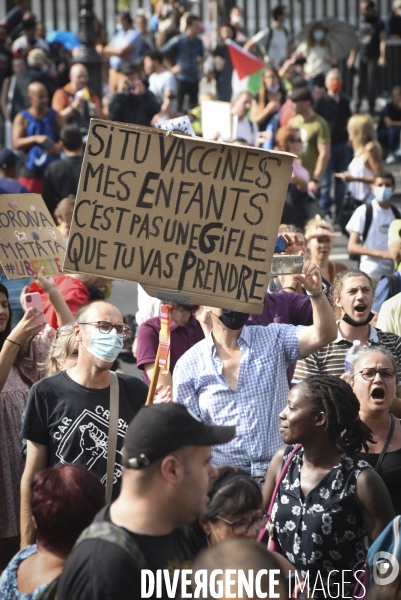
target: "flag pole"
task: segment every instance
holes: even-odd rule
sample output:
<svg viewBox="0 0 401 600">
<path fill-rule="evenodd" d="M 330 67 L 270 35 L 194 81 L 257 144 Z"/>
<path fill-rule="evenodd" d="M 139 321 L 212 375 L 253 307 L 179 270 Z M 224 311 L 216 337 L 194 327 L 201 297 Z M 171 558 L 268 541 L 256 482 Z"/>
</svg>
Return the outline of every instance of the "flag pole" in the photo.
<svg viewBox="0 0 401 600">
<path fill-rule="evenodd" d="M 153 403 L 156 388 L 159 377 L 160 371 L 159 358 L 160 348 L 159 344 L 158 347 L 153 371 L 148 392 L 147 398 L 145 406 L 147 406 Z"/>
</svg>

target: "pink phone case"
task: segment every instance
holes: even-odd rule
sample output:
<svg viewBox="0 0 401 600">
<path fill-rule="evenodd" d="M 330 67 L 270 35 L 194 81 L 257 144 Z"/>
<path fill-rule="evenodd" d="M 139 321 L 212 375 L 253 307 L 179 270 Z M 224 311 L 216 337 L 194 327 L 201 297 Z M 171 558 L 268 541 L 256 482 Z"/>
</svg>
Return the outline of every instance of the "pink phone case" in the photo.
<svg viewBox="0 0 401 600">
<path fill-rule="evenodd" d="M 24 299 L 26 310 L 33 307 L 38 311 L 43 312 L 43 307 L 41 298 L 41 294 L 37 292 L 32 293 L 24 294 Z M 34 323 L 42 323 L 45 321 L 43 313 L 34 319 Z"/>
</svg>

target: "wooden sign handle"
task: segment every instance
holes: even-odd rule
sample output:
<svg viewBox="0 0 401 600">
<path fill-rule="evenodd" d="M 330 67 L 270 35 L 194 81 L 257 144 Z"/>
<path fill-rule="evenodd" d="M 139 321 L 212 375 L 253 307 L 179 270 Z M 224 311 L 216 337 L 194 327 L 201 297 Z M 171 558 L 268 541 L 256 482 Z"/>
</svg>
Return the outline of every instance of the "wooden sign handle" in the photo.
<svg viewBox="0 0 401 600">
<path fill-rule="evenodd" d="M 147 406 L 153 403 L 155 391 L 157 386 L 158 381 L 160 372 L 159 359 L 159 355 L 160 345 L 158 348 L 155 360 L 154 367 L 150 384 L 147 397 L 146 403 L 145 405 Z"/>
</svg>

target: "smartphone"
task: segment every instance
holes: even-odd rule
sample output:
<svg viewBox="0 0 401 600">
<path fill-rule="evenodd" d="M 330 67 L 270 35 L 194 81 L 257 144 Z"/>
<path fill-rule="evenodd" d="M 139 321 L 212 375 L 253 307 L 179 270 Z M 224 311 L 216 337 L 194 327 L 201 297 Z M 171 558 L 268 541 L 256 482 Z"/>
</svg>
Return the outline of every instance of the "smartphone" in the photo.
<svg viewBox="0 0 401 600">
<path fill-rule="evenodd" d="M 33 307 L 38 311 L 43 312 L 43 307 L 41 298 L 41 294 L 37 292 L 32 293 L 24 294 L 24 301 L 26 310 Z M 42 314 L 35 318 L 34 323 L 36 324 L 44 323 L 44 315 Z"/>
<path fill-rule="evenodd" d="M 270 273 L 270 276 L 273 276 L 289 274 L 301 274 L 304 262 L 304 256 L 296 255 L 281 255 L 279 256 L 273 256 Z"/>
<path fill-rule="evenodd" d="M 286 251 L 286 246 L 285 239 L 281 236 L 279 237 L 277 237 L 275 246 L 274 253 L 281 253 Z"/>
</svg>

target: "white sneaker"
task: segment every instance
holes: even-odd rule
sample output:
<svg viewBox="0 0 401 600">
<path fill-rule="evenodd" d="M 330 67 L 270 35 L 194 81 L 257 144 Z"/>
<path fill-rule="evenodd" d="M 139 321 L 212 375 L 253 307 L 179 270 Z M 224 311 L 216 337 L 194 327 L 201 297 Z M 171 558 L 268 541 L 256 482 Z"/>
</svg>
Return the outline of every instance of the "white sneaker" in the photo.
<svg viewBox="0 0 401 600">
<path fill-rule="evenodd" d="M 385 160 L 386 164 L 394 164 L 392 163 L 396 162 L 396 158 L 394 154 L 389 154 Z"/>
</svg>

